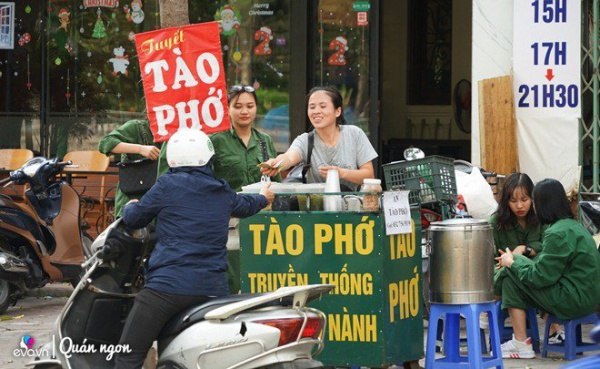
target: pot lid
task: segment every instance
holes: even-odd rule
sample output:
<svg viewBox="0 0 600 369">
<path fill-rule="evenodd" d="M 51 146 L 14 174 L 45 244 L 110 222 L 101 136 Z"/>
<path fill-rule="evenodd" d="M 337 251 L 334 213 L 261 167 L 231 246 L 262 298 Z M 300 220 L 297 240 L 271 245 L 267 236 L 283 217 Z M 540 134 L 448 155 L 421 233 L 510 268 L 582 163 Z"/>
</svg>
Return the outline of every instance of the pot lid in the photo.
<svg viewBox="0 0 600 369">
<path fill-rule="evenodd" d="M 452 218 L 454 219 L 449 219 L 442 221 L 433 222 L 429 225 L 434 226 L 448 227 L 459 226 L 484 226 L 490 224 L 486 220 L 482 219 L 470 218 Z"/>
</svg>

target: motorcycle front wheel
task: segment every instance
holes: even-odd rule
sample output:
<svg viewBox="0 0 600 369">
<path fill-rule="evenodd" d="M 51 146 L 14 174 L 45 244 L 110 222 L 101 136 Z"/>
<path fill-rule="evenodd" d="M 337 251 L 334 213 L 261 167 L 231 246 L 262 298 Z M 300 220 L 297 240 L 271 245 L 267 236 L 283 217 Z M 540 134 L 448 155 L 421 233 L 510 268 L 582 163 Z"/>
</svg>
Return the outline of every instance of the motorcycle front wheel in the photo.
<svg viewBox="0 0 600 369">
<path fill-rule="evenodd" d="M 12 296 L 12 288 L 13 288 L 9 282 L 5 280 L 1 279 L 0 280 L 0 314 L 2 314 L 7 310 L 11 303 L 12 299 L 11 294 Z"/>
</svg>

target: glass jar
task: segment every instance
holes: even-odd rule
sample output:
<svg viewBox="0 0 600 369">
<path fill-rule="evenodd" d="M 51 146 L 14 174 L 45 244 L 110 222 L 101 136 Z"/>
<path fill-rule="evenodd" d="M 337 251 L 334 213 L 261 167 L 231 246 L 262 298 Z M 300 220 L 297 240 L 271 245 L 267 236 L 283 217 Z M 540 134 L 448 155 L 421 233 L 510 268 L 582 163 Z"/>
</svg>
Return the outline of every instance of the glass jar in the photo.
<svg viewBox="0 0 600 369">
<path fill-rule="evenodd" d="M 368 179 L 364 179 L 363 184 L 360 191 L 366 193 L 363 197 L 363 210 L 371 212 L 379 211 L 379 198 L 382 192 L 381 180 L 379 179 L 366 178 Z"/>
</svg>

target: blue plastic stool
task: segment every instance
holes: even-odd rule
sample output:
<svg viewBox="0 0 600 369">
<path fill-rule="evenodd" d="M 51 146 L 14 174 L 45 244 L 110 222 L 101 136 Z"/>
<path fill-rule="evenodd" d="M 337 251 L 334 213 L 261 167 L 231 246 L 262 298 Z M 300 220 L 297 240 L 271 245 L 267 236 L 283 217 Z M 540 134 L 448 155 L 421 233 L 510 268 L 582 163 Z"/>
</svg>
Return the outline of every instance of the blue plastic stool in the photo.
<svg viewBox="0 0 600 369">
<path fill-rule="evenodd" d="M 444 320 L 440 319 L 437 326 L 436 335 L 437 342 L 436 343 L 436 352 L 442 352 L 444 324 Z M 480 328 L 480 334 L 482 343 L 481 350 L 482 354 L 486 354 L 488 352 L 487 347 L 486 341 L 485 330 Z M 461 338 L 460 341 L 462 343 L 468 340 L 465 338 Z"/>
<path fill-rule="evenodd" d="M 535 308 L 529 308 L 526 313 L 526 332 L 528 337 L 531 337 L 534 352 L 540 353 L 540 339 L 539 330 L 537 322 L 537 316 Z M 514 332 L 512 326 L 505 326 L 504 321 L 509 317 L 508 313 L 501 310 L 501 299 L 496 304 L 499 319 L 498 322 L 500 333 L 501 342 L 505 342 L 512 339 L 512 336 Z"/>
<path fill-rule="evenodd" d="M 564 358 L 567 360 L 571 360 L 575 359 L 576 354 L 588 351 L 600 350 L 600 343 L 588 343 L 582 341 L 582 333 L 581 324 L 597 324 L 600 320 L 597 315 L 594 313 L 580 318 L 569 320 L 561 320 L 549 314 L 546 324 L 542 353 L 542 357 L 547 357 L 547 352 L 550 351 L 564 353 Z M 552 323 L 557 323 L 564 326 L 565 336 L 565 341 L 560 344 L 548 344 L 549 328 Z"/>
<path fill-rule="evenodd" d="M 480 369 L 493 367 L 503 369 L 501 353 L 497 311 L 493 302 L 456 305 L 431 303 L 427 340 L 425 369 L 456 369 L 461 368 Z M 491 357 L 482 357 L 482 346 L 485 342 L 480 335 L 479 319 L 480 313 L 488 313 L 490 324 L 490 341 L 492 353 Z M 460 356 L 460 314 L 465 317 L 467 334 L 468 356 Z M 435 359 L 438 324 L 439 319 L 444 319 L 444 325 L 442 341 L 444 358 Z"/>
</svg>

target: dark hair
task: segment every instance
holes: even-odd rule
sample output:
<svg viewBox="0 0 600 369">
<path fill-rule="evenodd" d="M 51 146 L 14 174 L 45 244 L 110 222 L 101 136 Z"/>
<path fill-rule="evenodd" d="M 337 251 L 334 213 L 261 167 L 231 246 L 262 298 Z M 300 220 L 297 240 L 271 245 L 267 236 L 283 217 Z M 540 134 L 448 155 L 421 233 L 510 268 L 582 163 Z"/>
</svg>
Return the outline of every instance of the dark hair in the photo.
<svg viewBox="0 0 600 369">
<path fill-rule="evenodd" d="M 545 224 L 552 224 L 559 220 L 568 218 L 573 219 L 574 217 L 571 207 L 567 198 L 565 190 L 562 184 L 557 180 L 548 178 L 541 181 L 535 185 L 532 194 L 533 202 L 535 206 L 535 210 L 540 223 Z"/>
<path fill-rule="evenodd" d="M 344 117 L 343 108 L 343 99 L 340 92 L 335 88 L 331 86 L 318 86 L 311 89 L 308 93 L 306 97 L 306 110 L 308 110 L 308 106 L 310 98 L 313 94 L 320 91 L 324 92 L 331 98 L 334 108 L 334 109 L 341 108 L 341 114 L 337 117 L 336 121 L 336 125 L 342 125 L 347 123 Z"/>
<path fill-rule="evenodd" d="M 509 203 L 513 193 L 517 189 L 521 189 L 525 195 L 532 197 L 532 193 L 534 185 L 530 177 L 524 173 L 516 172 L 511 174 L 507 177 L 503 186 L 497 212 L 498 229 L 503 230 L 511 229 L 517 222 L 517 217 L 510 208 Z M 530 210 L 525 217 L 527 228 L 535 228 L 540 224 L 534 211 L 530 207 Z"/>
<path fill-rule="evenodd" d="M 244 85 L 234 85 L 229 89 L 228 94 L 228 103 L 231 104 L 234 100 L 234 98 L 237 102 L 237 98 L 243 93 L 248 93 L 252 95 L 256 104 L 258 101 L 257 96 L 255 90 L 252 86 Z"/>
</svg>

